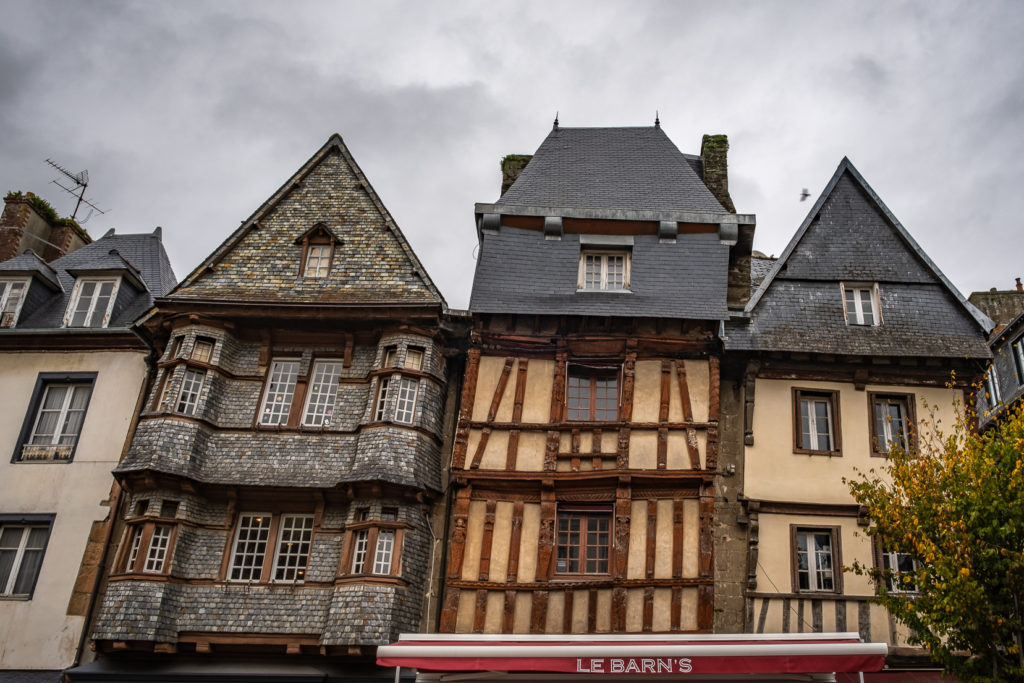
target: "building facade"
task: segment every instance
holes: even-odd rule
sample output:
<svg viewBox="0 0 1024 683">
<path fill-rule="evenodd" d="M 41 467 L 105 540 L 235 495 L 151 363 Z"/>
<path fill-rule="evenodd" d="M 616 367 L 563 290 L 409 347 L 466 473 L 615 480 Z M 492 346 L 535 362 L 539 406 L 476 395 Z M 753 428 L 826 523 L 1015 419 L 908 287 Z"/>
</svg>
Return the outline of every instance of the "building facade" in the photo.
<svg viewBox="0 0 1024 683">
<path fill-rule="evenodd" d="M 532 157 L 506 157 L 502 196 L 494 204 L 477 204 L 479 253 L 470 306 L 473 325 L 451 469 L 453 503 L 441 633 L 590 633 L 711 632 L 715 627 L 715 497 L 718 472 L 721 323 L 746 302 L 754 216 L 735 213 L 728 193 L 725 136 L 706 136 L 700 156 L 682 154 L 658 126 L 647 128 L 561 128 L 557 124 Z"/>
<path fill-rule="evenodd" d="M 83 631 L 96 587 L 112 507 L 116 507 L 119 493 L 109 473 L 121 459 L 145 390 L 150 347 L 132 329 L 133 322 L 176 283 L 158 229 L 152 234 L 107 234 L 48 263 L 31 250 L 0 263 L 0 387 L 0 439 L 5 456 L 0 465 L 0 679 L 17 669 L 26 680 L 58 680 L 62 669 L 72 665 L 85 642 Z M 33 212 L 31 205 L 18 201 L 16 209 Z M 34 214 L 27 224 L 46 222 Z"/>
<path fill-rule="evenodd" d="M 868 578 L 848 570 L 854 563 L 890 569 L 894 590 L 914 590 L 899 577 L 915 561 L 909 555 L 874 546 L 864 532 L 870 520 L 855 503 L 844 480 L 884 465 L 889 448 L 927 439 L 934 420 L 952 423 L 956 406 L 969 406 L 971 381 L 980 375 L 989 357 L 984 337 L 993 324 L 952 286 L 848 160 L 844 159 L 779 260 L 754 262 L 756 287 L 743 315 L 726 326 L 726 376 L 743 388 L 743 425 L 726 436 L 743 447 L 742 492 L 748 548 L 745 627 L 751 633 L 859 632 L 864 641 L 889 643 L 890 665 L 929 666 L 924 652 L 908 646 L 908 633 L 871 600 L 875 590 Z"/>
<path fill-rule="evenodd" d="M 167 677 L 244 676 L 247 671 L 278 672 L 279 680 L 346 679 L 373 672 L 373 650 L 401 633 L 427 628 L 432 576 L 441 559 L 443 452 L 449 451 L 455 408 L 450 382 L 460 366 L 444 301 L 339 136 L 334 136 L 205 261 L 157 305 L 141 325 L 159 351 L 155 380 L 143 404 L 137 432 L 115 475 L 126 492 L 108 578 L 92 634 L 100 660 L 71 672 L 73 680 L 102 680 L 111 674 Z"/>
</svg>

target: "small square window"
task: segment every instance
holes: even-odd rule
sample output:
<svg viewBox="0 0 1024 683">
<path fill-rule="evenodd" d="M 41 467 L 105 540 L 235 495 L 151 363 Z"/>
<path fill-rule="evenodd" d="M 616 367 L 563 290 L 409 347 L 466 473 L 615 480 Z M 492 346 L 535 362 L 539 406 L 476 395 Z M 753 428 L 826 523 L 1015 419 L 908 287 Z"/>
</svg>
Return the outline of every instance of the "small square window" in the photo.
<svg viewBox="0 0 1024 683">
<path fill-rule="evenodd" d="M 888 590 L 893 593 L 916 593 L 915 573 L 919 569 L 920 565 L 913 555 L 904 552 L 884 550 L 881 552 L 882 566 Z"/>
<path fill-rule="evenodd" d="M 609 566 L 612 520 L 610 507 L 603 506 L 599 508 L 560 508 L 557 517 L 557 543 L 556 574 L 609 574 Z"/>
<path fill-rule="evenodd" d="M 843 284 L 842 287 L 847 325 L 872 326 L 880 325 L 878 284 Z"/>
<path fill-rule="evenodd" d="M 0 280 L 0 328 L 11 328 L 15 326 L 28 288 L 28 282 L 24 280 Z"/>
<path fill-rule="evenodd" d="M 795 452 L 818 454 L 838 455 L 840 450 L 839 440 L 837 396 L 835 392 L 821 392 L 796 389 L 794 393 L 795 427 Z"/>
<path fill-rule="evenodd" d="M 793 528 L 793 561 L 795 580 L 795 588 L 797 592 L 841 592 L 837 575 L 840 567 L 837 554 L 836 541 L 838 530 L 834 528 L 811 529 L 805 528 Z"/>
<path fill-rule="evenodd" d="M 149 506 L 149 499 L 143 499 L 137 501 L 135 505 L 135 510 L 134 514 L 137 516 L 142 516 L 146 514 Z"/>
<path fill-rule="evenodd" d="M 618 383 L 619 369 L 615 367 L 592 367 L 580 365 L 569 365 L 567 371 L 566 401 L 567 411 L 567 419 L 573 421 L 609 421 L 618 419 L 619 389 Z"/>
<path fill-rule="evenodd" d="M 161 503 L 160 517 L 167 519 L 174 519 L 177 515 L 178 510 L 180 505 L 180 501 L 170 500 L 163 500 Z"/>
<path fill-rule="evenodd" d="M 76 282 L 68 309 L 65 318 L 65 327 L 96 327 L 103 328 L 107 327 L 118 289 L 119 279 L 103 279 L 79 278 Z"/>
<path fill-rule="evenodd" d="M 192 352 L 192 360 L 208 364 L 211 360 L 215 344 L 215 340 L 209 338 L 197 337 Z"/>
<path fill-rule="evenodd" d="M 630 251 L 605 251 L 581 250 L 577 289 L 585 291 L 628 291 L 630 287 Z"/>
<path fill-rule="evenodd" d="M 912 410 L 913 406 L 913 397 L 904 395 L 879 395 L 869 394 L 872 411 L 871 436 L 872 442 L 872 453 L 880 455 L 886 455 L 894 445 L 904 450 L 909 447 L 908 436 L 913 424 Z"/>
<path fill-rule="evenodd" d="M 421 370 L 423 366 L 424 352 L 422 349 L 412 348 L 408 348 L 406 352 L 405 365 L 405 369 L 417 370 Z"/>
<path fill-rule="evenodd" d="M 382 361 L 381 368 L 388 368 L 397 367 L 398 349 L 396 346 L 390 346 L 385 348 Z"/>
</svg>

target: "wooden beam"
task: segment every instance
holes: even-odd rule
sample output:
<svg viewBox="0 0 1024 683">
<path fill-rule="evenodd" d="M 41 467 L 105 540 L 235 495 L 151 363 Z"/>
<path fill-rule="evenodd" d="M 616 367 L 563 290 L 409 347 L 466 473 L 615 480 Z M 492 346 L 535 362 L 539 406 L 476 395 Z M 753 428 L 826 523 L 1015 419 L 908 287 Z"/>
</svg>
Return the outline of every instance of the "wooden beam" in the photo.
<svg viewBox="0 0 1024 683">
<path fill-rule="evenodd" d="M 511 357 L 506 357 L 503 367 L 490 404 L 486 423 L 491 424 L 495 419 L 506 389 L 511 370 L 515 362 L 515 358 Z M 470 465 L 470 469 L 478 469 L 490 435 L 490 427 L 485 427 Z"/>
<path fill-rule="evenodd" d="M 676 498 L 673 502 L 673 529 L 672 552 L 672 576 L 675 578 L 681 578 L 682 574 L 684 551 L 684 507 L 682 499 Z"/>
<path fill-rule="evenodd" d="M 524 500 L 516 500 L 513 505 L 513 514 L 511 522 L 510 547 L 509 546 L 508 566 L 505 579 L 509 582 L 515 582 L 517 578 L 523 522 Z"/>
<path fill-rule="evenodd" d="M 518 369 L 516 379 L 512 419 L 513 424 L 521 422 L 527 381 L 528 359 L 519 357 L 517 364 Z M 506 458 L 506 470 L 515 470 L 516 468 L 520 430 L 514 430 L 509 434 Z"/>
<path fill-rule="evenodd" d="M 493 534 L 495 519 L 496 500 L 488 499 L 485 505 L 485 513 L 483 529 L 483 534 L 481 546 L 481 555 L 478 574 L 479 580 L 484 581 L 489 580 L 491 554 L 493 542 Z"/>
<path fill-rule="evenodd" d="M 439 630 L 443 633 L 454 633 L 456 628 L 458 607 L 460 599 L 460 589 L 448 586 L 446 589 L 443 606 L 441 612 L 441 617 Z"/>
<path fill-rule="evenodd" d="M 468 440 L 473 411 L 473 403 L 475 399 L 476 387 L 479 372 L 480 348 L 471 348 L 468 353 L 466 372 L 461 400 L 460 412 L 453 451 L 452 468 L 458 470 L 465 469 L 465 459 L 468 446 Z"/>
<path fill-rule="evenodd" d="M 654 571 L 656 552 L 657 506 L 657 501 L 652 499 L 648 500 L 647 511 L 645 576 L 649 579 L 654 577 Z"/>
<path fill-rule="evenodd" d="M 454 511 L 454 519 L 448 567 L 448 578 L 453 579 L 461 578 L 463 569 L 464 554 L 467 535 L 467 531 L 469 508 L 472 492 L 470 487 L 465 487 L 457 490 Z"/>
<path fill-rule="evenodd" d="M 718 357 L 713 355 L 708 358 L 709 368 L 709 421 L 718 422 L 720 415 L 720 362 Z"/>
</svg>

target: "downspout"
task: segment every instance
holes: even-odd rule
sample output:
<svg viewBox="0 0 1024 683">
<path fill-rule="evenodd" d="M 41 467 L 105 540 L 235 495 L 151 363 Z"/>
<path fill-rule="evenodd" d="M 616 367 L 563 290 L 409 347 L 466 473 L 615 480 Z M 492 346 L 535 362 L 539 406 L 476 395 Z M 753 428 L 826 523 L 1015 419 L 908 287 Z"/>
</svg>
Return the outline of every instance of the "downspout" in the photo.
<svg viewBox="0 0 1024 683">
<path fill-rule="evenodd" d="M 79 666 L 92 625 L 95 620 L 95 613 L 100 587 L 106 570 L 111 549 L 111 542 L 117 521 L 120 517 L 124 490 L 115 478 L 103 543 L 103 547 L 90 595 L 83 625 L 73 662 L 70 668 Z M 136 328 L 135 333 L 146 344 L 148 351 L 145 360 L 147 371 L 136 405 L 118 464 L 124 459 L 134 437 L 145 401 L 152 387 L 156 372 L 156 363 L 159 357 L 150 339 L 143 337 Z"/>
</svg>

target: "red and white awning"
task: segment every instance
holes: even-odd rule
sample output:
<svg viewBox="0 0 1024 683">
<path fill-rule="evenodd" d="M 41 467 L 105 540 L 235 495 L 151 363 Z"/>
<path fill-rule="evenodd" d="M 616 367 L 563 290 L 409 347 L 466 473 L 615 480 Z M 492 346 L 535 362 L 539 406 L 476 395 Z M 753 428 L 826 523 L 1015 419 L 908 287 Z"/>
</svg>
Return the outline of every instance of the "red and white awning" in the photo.
<svg viewBox="0 0 1024 683">
<path fill-rule="evenodd" d="M 810 675 L 880 671 L 884 665 L 888 647 L 883 643 L 863 643 L 857 633 L 813 633 L 809 634 L 713 634 L 545 635 L 403 634 L 395 644 L 378 647 L 377 663 L 381 666 L 414 668 L 424 673 L 459 674 L 458 680 L 469 680 L 468 672 L 492 672 L 572 675 L 609 678 L 654 676 L 690 678 L 736 676 L 744 679 L 797 674 L 806 680 L 824 680 Z M 556 676 L 570 680 L 578 676 Z M 432 674 L 431 679 L 445 679 Z"/>
</svg>

